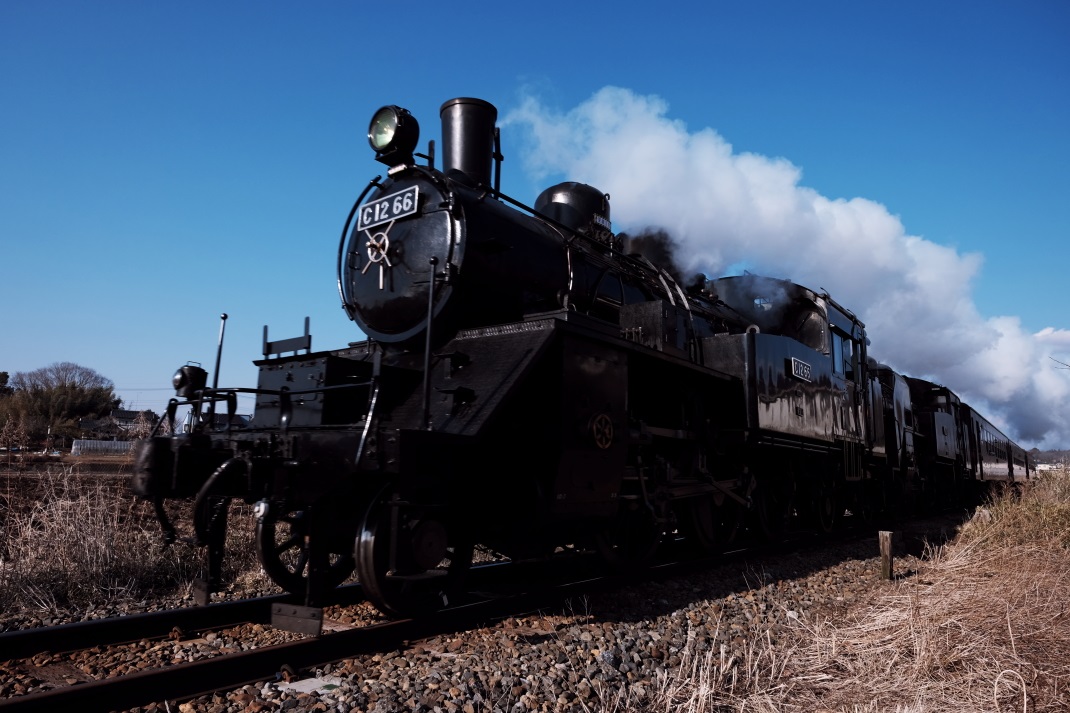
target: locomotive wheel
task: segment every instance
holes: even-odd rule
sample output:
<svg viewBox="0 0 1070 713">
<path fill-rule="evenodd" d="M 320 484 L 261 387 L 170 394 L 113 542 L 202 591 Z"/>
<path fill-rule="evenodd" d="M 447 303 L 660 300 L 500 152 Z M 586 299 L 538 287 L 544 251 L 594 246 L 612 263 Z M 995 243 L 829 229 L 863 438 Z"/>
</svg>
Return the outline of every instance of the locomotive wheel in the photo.
<svg viewBox="0 0 1070 713">
<path fill-rule="evenodd" d="M 283 589 L 294 594 L 306 594 L 308 587 L 309 563 L 320 553 L 312 550 L 312 544 L 316 540 L 310 536 L 311 523 L 307 511 L 299 510 L 278 515 L 268 514 L 258 519 L 256 529 L 256 543 L 258 559 L 270 578 Z M 319 587 L 324 590 L 335 588 L 343 582 L 354 570 L 354 562 L 350 553 L 328 552 Z"/>
<path fill-rule="evenodd" d="M 389 502 L 389 491 L 385 490 L 371 504 L 358 531 L 355 547 L 355 555 L 358 577 L 367 599 L 382 612 L 396 617 L 414 617 L 431 613 L 447 606 L 462 593 L 467 573 L 470 569 L 474 547 L 470 540 L 450 543 L 444 550 L 445 555 L 436 566 L 432 565 L 426 568 L 410 567 L 403 572 L 392 570 L 390 549 L 391 529 L 391 508 Z M 401 522 L 414 535 L 414 559 L 436 557 L 442 550 L 434 543 L 425 541 L 445 538 L 445 530 L 430 522 L 426 523 Z M 417 536 L 421 529 L 429 531 L 422 537 Z"/>
<path fill-rule="evenodd" d="M 735 541 L 745 519 L 745 507 L 735 499 L 726 497 L 724 503 L 718 508 L 720 512 L 719 525 L 720 541 L 724 544 L 730 544 Z"/>
<path fill-rule="evenodd" d="M 823 480 L 818 486 L 813 496 L 814 521 L 819 531 L 826 534 L 836 529 L 844 510 L 840 505 L 840 495 L 835 485 Z"/>
<path fill-rule="evenodd" d="M 679 507 L 679 517 L 681 530 L 686 537 L 704 550 L 713 551 L 721 546 L 732 542 L 738 532 L 742 511 L 737 501 L 721 494 L 719 503 L 716 494 L 691 498 L 681 501 Z"/>
<path fill-rule="evenodd" d="M 683 500 L 678 507 L 678 514 L 681 531 L 689 540 L 702 549 L 709 551 L 714 550 L 719 543 L 718 532 L 718 507 L 712 496 L 700 496 Z"/>
<path fill-rule="evenodd" d="M 766 480 L 759 480 L 752 494 L 755 503 L 757 523 L 760 532 L 767 541 L 774 542 L 780 541 L 787 531 L 792 512 L 791 497 L 787 488 L 780 484 Z"/>
<path fill-rule="evenodd" d="M 652 512 L 647 508 L 641 506 L 634 510 L 625 511 L 595 535 L 596 548 L 600 555 L 611 567 L 623 571 L 645 567 L 651 562 L 661 541 L 661 529 Z"/>
<path fill-rule="evenodd" d="M 839 490 L 829 478 L 820 478 L 814 485 L 811 504 L 813 519 L 813 524 L 820 533 L 827 534 L 831 533 L 837 526 L 843 513 Z"/>
<path fill-rule="evenodd" d="M 875 484 L 873 480 L 866 480 L 861 482 L 848 485 L 845 497 L 845 509 L 850 510 L 851 516 L 850 520 L 851 524 L 856 526 L 860 524 L 867 525 L 874 523 L 877 514 L 882 511 L 883 490 Z"/>
<path fill-rule="evenodd" d="M 882 484 L 878 484 L 875 489 L 878 493 L 876 498 L 882 518 L 891 519 L 904 511 L 906 504 L 904 477 L 900 469 L 896 468 L 891 470 Z"/>
</svg>

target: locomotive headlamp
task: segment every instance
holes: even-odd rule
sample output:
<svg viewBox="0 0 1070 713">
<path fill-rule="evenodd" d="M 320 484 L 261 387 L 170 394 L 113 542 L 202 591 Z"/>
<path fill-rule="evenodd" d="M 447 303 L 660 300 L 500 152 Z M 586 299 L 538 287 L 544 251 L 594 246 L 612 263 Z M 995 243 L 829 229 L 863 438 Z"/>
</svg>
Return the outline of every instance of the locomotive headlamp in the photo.
<svg viewBox="0 0 1070 713">
<path fill-rule="evenodd" d="M 419 138 L 419 126 L 417 121 L 407 110 L 393 105 L 389 105 L 381 108 L 374 114 L 369 126 L 368 133 L 369 144 L 376 152 L 376 160 L 391 166 L 411 161 L 413 153 Z"/>
<path fill-rule="evenodd" d="M 177 370 L 173 377 L 172 382 L 176 391 L 176 395 L 182 398 L 190 398 L 195 396 L 196 392 L 204 389 L 207 383 L 207 373 L 204 369 L 197 365 L 187 364 Z"/>
</svg>

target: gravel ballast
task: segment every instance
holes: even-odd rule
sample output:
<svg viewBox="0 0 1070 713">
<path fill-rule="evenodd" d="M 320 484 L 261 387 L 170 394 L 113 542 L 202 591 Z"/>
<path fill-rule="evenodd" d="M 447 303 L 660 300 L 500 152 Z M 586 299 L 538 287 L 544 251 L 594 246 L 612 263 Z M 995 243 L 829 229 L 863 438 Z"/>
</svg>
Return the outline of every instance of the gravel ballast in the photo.
<svg viewBox="0 0 1070 713">
<path fill-rule="evenodd" d="M 807 623 L 838 617 L 852 605 L 875 597 L 888 583 L 882 582 L 875 538 L 747 562 L 725 564 L 675 579 L 637 584 L 618 591 L 594 594 L 562 603 L 557 609 L 530 613 L 457 634 L 412 642 L 404 649 L 347 659 L 313 672 L 280 673 L 278 680 L 179 704 L 179 710 L 219 713 L 290 710 L 371 711 L 419 710 L 473 713 L 480 711 L 586 711 L 635 709 L 652 704 L 677 682 L 696 676 L 695 666 L 717 666 L 719 685 L 728 686 L 756 656 L 774 657 L 807 635 Z M 63 685 L 272 644 L 297 636 L 251 623 L 194 639 L 166 640 L 59 655 L 43 654 L 1 673 L 0 696 L 20 695 L 44 686 Z M 361 625 L 378 619 L 370 606 L 329 607 L 326 618 L 343 626 Z M 918 564 L 912 557 L 896 559 L 897 572 L 910 574 Z M 145 711 L 176 710 L 162 702 L 141 708 Z M 4 628 L 13 628 L 10 612 Z"/>
</svg>

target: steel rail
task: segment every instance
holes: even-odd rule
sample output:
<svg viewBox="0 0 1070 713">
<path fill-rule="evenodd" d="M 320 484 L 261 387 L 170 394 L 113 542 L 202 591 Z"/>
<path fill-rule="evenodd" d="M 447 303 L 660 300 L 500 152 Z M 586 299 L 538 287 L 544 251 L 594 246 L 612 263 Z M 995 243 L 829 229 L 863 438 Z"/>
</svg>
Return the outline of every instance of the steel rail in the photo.
<svg viewBox="0 0 1070 713">
<path fill-rule="evenodd" d="M 185 632 L 227 627 L 247 622 L 266 623 L 270 620 L 272 606 L 277 603 L 294 603 L 295 597 L 289 593 L 249 599 L 77 622 L 49 627 L 33 628 L 0 633 L 0 655 L 5 661 L 26 658 L 42 652 L 58 653 L 67 652 L 98 646 L 123 644 L 141 640 L 166 637 L 176 628 Z M 362 591 L 358 584 L 337 589 L 332 603 L 352 603 L 363 599 Z"/>
<path fill-rule="evenodd" d="M 101 711 L 124 710 L 157 701 L 188 699 L 218 691 L 235 689 L 249 683 L 276 679 L 276 673 L 287 667 L 298 670 L 368 651 L 400 641 L 416 631 L 416 621 L 407 620 L 345 631 L 326 636 L 282 644 L 145 671 L 0 700 L 0 707 L 5 713 L 60 710 Z"/>
<path fill-rule="evenodd" d="M 105 711 L 122 710 L 164 700 L 185 700 L 223 690 L 232 690 L 247 684 L 277 680 L 277 673 L 285 669 L 298 671 L 366 653 L 402 646 L 405 642 L 480 626 L 525 609 L 543 606 L 550 601 L 586 592 L 604 580 L 590 578 L 576 582 L 540 586 L 534 591 L 517 593 L 447 609 L 425 619 L 408 619 L 334 632 L 317 637 L 145 671 L 0 700 L 0 711 L 11 713 L 60 710 Z"/>
</svg>

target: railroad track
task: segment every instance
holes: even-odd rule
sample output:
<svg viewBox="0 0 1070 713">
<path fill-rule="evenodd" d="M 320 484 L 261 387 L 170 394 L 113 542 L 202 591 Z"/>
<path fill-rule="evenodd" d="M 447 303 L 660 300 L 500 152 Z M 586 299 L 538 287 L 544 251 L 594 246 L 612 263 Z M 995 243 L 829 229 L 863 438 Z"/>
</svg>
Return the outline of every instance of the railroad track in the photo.
<svg viewBox="0 0 1070 713">
<path fill-rule="evenodd" d="M 384 647 L 396 646 L 420 631 L 422 622 L 406 620 L 369 626 L 239 653 L 225 654 L 202 660 L 54 689 L 48 691 L 0 700 L 0 710 L 14 712 L 67 710 L 91 711 L 123 710 L 155 701 L 188 699 L 221 690 L 234 689 L 255 681 L 276 680 L 278 673 L 285 670 L 300 670 Z"/>
<path fill-rule="evenodd" d="M 741 548 L 710 558 L 674 558 L 647 571 L 643 576 L 591 574 L 590 566 L 579 558 L 564 567 L 537 563 L 504 567 L 514 572 L 497 583 L 494 597 L 447 609 L 427 619 L 390 622 L 324 633 L 320 636 L 143 671 L 0 700 L 0 711 L 119 710 L 165 700 L 184 700 L 224 690 L 233 690 L 249 683 L 280 680 L 280 672 L 298 672 L 362 654 L 393 650 L 427 637 L 456 633 L 494 623 L 498 619 L 550 607 L 565 599 L 625 586 L 629 583 L 678 577 L 710 565 L 766 557 L 774 552 L 819 547 L 848 538 L 871 538 L 874 533 L 845 533 L 840 537 L 825 538 L 808 536 L 790 542 Z M 279 596 L 1 634 L 0 647 L 5 659 L 27 658 L 43 651 L 58 652 L 168 636 L 176 627 L 185 633 L 224 628 L 243 622 L 268 622 L 272 606 L 293 601 L 289 597 Z M 476 589 L 488 581 L 503 567 L 474 568 Z M 341 597 L 349 602 L 360 601 L 359 586 L 341 588 Z M 943 525 L 928 530 L 938 536 Z"/>
<path fill-rule="evenodd" d="M 272 606 L 290 603 L 293 599 L 292 595 L 278 595 L 229 602 L 79 622 L 55 626 L 0 633 L 0 651 L 6 659 L 26 658 L 42 652 L 60 653 L 98 646 L 116 645 L 147 639 L 163 638 L 176 630 L 187 632 L 224 628 L 248 622 L 267 623 L 271 620 Z M 363 598 L 358 584 L 337 589 L 337 603 L 354 603 Z"/>
<path fill-rule="evenodd" d="M 586 579 L 538 587 L 530 591 L 509 593 L 447 609 L 425 619 L 395 621 L 324 633 L 320 636 L 129 674 L 119 677 L 101 679 L 0 700 L 0 710 L 5 713 L 64 710 L 121 710 L 161 700 L 181 700 L 240 687 L 248 683 L 278 680 L 281 671 L 297 672 L 365 653 L 395 649 L 408 642 L 442 634 L 463 631 L 530 608 L 536 608 L 556 598 L 574 596 L 590 590 L 591 585 L 609 586 L 610 578 Z M 104 639 L 117 643 L 148 638 L 166 636 L 181 620 L 192 630 L 224 627 L 235 623 L 260 620 L 284 596 L 120 618 L 130 621 L 106 620 L 0 634 L 0 647 L 6 658 L 24 658 L 47 649 L 42 648 L 47 641 L 65 652 L 88 646 L 101 646 Z M 11 656 L 4 644 L 12 642 L 19 656 Z M 65 639 L 65 633 L 73 631 L 79 639 Z"/>
</svg>

